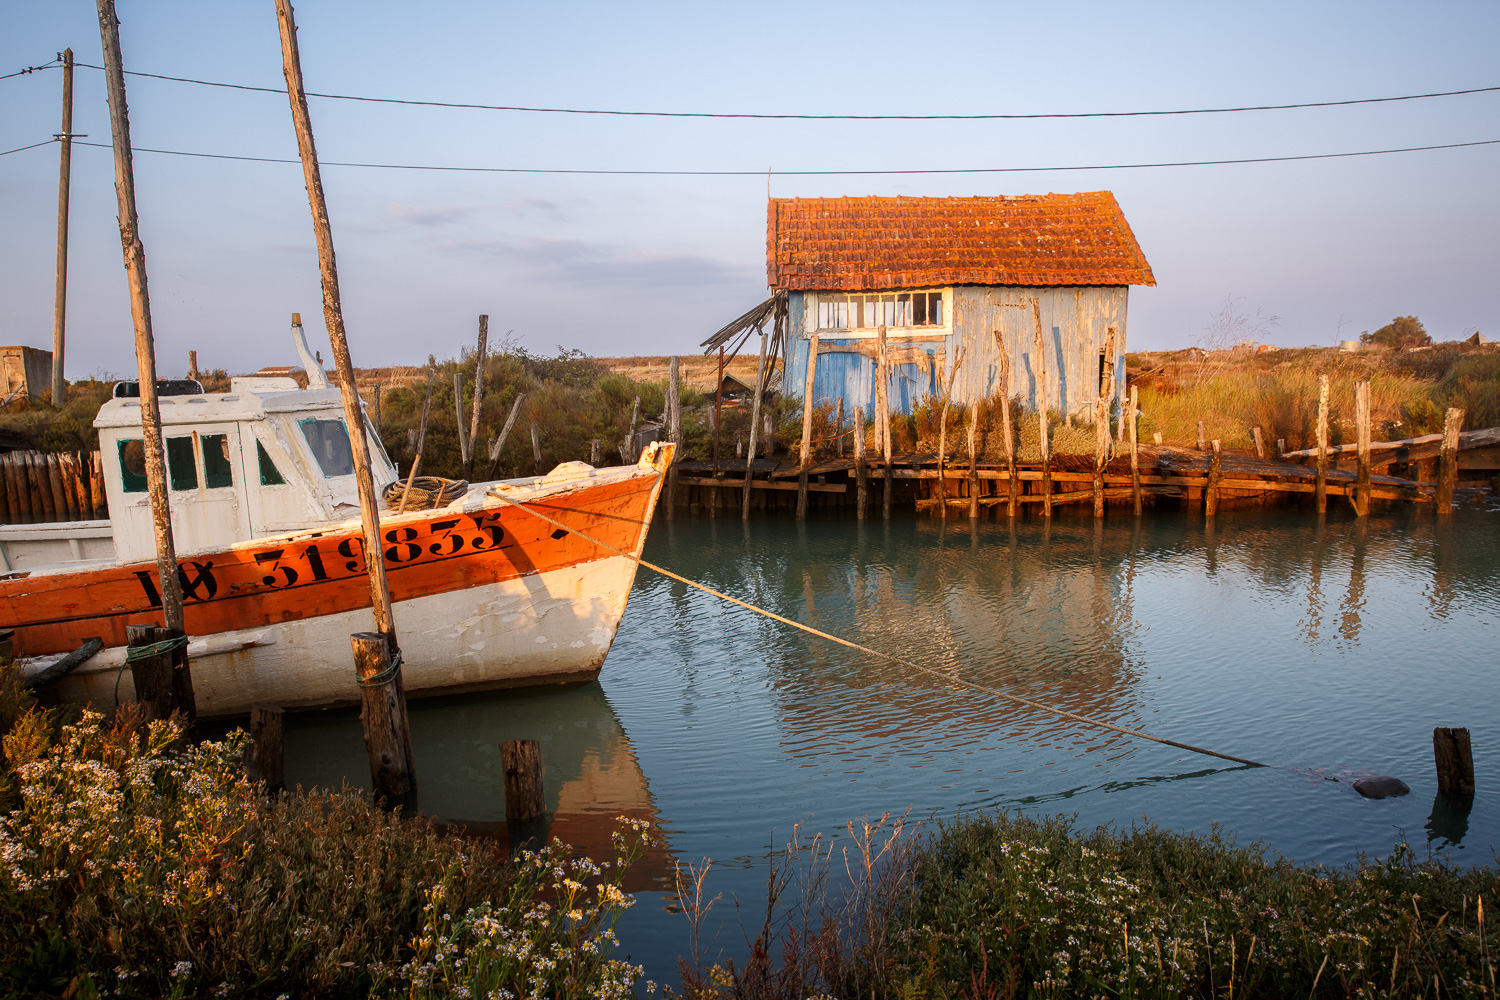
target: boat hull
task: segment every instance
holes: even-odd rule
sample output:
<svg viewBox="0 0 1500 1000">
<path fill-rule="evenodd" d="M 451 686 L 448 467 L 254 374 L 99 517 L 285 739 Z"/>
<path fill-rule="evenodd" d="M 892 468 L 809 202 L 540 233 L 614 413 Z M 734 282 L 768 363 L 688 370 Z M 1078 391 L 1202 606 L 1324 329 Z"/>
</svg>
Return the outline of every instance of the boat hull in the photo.
<svg viewBox="0 0 1500 1000">
<path fill-rule="evenodd" d="M 479 495 L 449 508 L 382 518 L 383 551 L 403 662 L 404 686 L 411 696 L 539 683 L 586 680 L 597 676 L 621 620 L 637 563 L 561 530 L 494 496 Z M 242 714 L 255 703 L 304 708 L 359 700 L 348 636 L 371 629 L 370 594 L 357 520 L 320 531 L 260 540 L 179 560 L 196 704 L 201 716 Z M 13 622 L 17 655 L 35 657 L 71 651 L 92 635 L 104 638 L 106 649 L 57 683 L 60 696 L 105 710 L 134 696 L 124 666 L 126 625 L 161 623 L 152 563 L 46 575 L 0 583 L 0 621 Z M 639 554 L 661 485 L 664 456 L 654 451 L 639 466 L 557 483 L 536 481 L 504 488 L 515 500 L 626 553 Z"/>
</svg>

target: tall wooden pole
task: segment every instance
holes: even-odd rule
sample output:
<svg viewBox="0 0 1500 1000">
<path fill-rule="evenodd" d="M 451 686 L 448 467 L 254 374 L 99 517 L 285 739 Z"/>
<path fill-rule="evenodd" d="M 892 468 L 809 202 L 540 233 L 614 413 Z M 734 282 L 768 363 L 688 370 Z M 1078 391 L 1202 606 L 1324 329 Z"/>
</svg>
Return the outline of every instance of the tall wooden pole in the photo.
<svg viewBox="0 0 1500 1000">
<path fill-rule="evenodd" d="M 1324 374 L 1319 376 L 1319 397 L 1316 428 L 1317 448 L 1315 490 L 1315 508 L 1318 513 L 1325 513 L 1327 506 L 1326 479 L 1328 442 L 1329 398 L 1330 387 L 1328 376 Z"/>
<path fill-rule="evenodd" d="M 1465 412 L 1463 409 L 1449 407 L 1446 412 L 1441 451 L 1439 477 L 1436 495 L 1435 512 L 1439 515 L 1451 515 L 1454 495 L 1456 489 L 1458 468 L 1458 448 L 1460 432 Z"/>
<path fill-rule="evenodd" d="M 669 365 L 669 376 L 666 402 L 668 439 L 674 446 L 672 461 L 668 471 L 666 489 L 667 493 L 666 514 L 668 520 L 672 520 L 675 514 L 678 474 L 677 468 L 678 458 L 682 451 L 682 434 L 680 388 L 680 358 L 672 355 Z"/>
<path fill-rule="evenodd" d="M 132 153 L 117 16 L 113 0 L 97 0 L 113 141 L 120 234 L 129 287 L 136 350 L 146 470 L 157 553 L 158 583 L 162 602 L 165 627 L 181 632 L 184 627 L 182 591 L 179 584 L 171 526 L 159 402 L 156 389 L 156 369 L 144 248 L 139 236 L 133 176 Z"/>
<path fill-rule="evenodd" d="M 469 446 L 466 458 L 466 476 L 472 478 L 473 463 L 477 447 L 481 409 L 481 401 L 484 384 L 489 315 L 481 314 L 478 321 L 478 335 L 476 353 L 474 394 L 469 432 Z"/>
<path fill-rule="evenodd" d="M 889 521 L 892 511 L 893 477 L 893 452 L 891 438 L 887 347 L 887 333 L 885 325 L 877 327 L 876 387 L 877 419 L 883 454 L 883 518 Z"/>
<path fill-rule="evenodd" d="M 1110 456 L 1110 429 L 1109 425 L 1110 405 L 1114 395 L 1114 381 L 1116 328 L 1112 326 L 1107 328 L 1104 362 L 1095 408 L 1096 450 L 1093 484 L 1094 495 L 1093 502 L 1095 518 L 1104 517 L 1104 471 Z"/>
<path fill-rule="evenodd" d="M 856 476 L 856 495 L 857 519 L 862 520 L 867 517 L 868 492 L 867 471 L 865 455 L 865 421 L 863 404 L 854 407 L 854 437 L 853 448 Z"/>
<path fill-rule="evenodd" d="M 762 330 L 761 334 L 756 386 L 754 395 L 749 433 L 748 451 L 744 473 L 745 477 L 742 500 L 742 519 L 748 519 L 751 501 L 753 470 L 757 449 L 765 373 L 767 345 L 767 334 Z"/>
<path fill-rule="evenodd" d="M 1133 510 L 1138 517 L 1142 512 L 1142 496 L 1139 465 L 1137 423 L 1138 386 L 1131 384 L 1130 389 L 1128 420 L 1128 429 L 1131 463 L 1131 479 Z"/>
<path fill-rule="evenodd" d="M 69 47 L 63 51 L 63 86 L 60 149 L 56 276 L 55 287 L 52 371 L 52 403 L 59 408 L 64 404 L 66 383 L 64 373 L 67 273 L 72 125 L 74 55 Z"/>
<path fill-rule="evenodd" d="M 968 433 L 969 467 L 969 515 L 971 519 L 979 517 L 979 494 L 980 484 L 977 465 L 979 403 L 976 401 L 970 404 L 970 419 Z"/>
<path fill-rule="evenodd" d="M 372 607 L 377 631 L 386 636 L 394 658 L 398 646 L 384 564 L 377 500 L 370 467 L 370 457 L 360 399 L 356 390 L 342 314 L 334 248 L 302 76 L 291 0 L 275 0 L 281 39 L 285 77 L 313 221 L 319 259 L 325 319 L 342 396 L 354 463 L 362 520 L 365 561 L 370 584 Z"/>
</svg>

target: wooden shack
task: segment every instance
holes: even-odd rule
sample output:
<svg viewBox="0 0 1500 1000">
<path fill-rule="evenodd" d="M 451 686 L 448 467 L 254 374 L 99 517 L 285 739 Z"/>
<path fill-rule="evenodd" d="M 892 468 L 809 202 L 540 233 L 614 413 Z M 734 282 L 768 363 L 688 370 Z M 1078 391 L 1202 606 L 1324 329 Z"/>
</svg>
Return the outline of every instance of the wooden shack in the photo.
<svg viewBox="0 0 1500 1000">
<path fill-rule="evenodd" d="M 25 346 L 0 346 L 0 380 L 4 381 L 0 388 L 0 400 L 7 400 L 24 395 L 34 398 L 51 398 L 52 352 Z"/>
<path fill-rule="evenodd" d="M 947 198 L 899 197 L 773 198 L 768 202 L 767 259 L 769 285 L 788 299 L 783 391 L 800 399 L 804 395 L 810 342 L 817 333 L 819 347 L 814 379 L 814 405 L 843 400 L 846 409 L 861 405 L 873 417 L 876 338 L 882 325 L 887 336 L 888 390 L 892 412 L 907 412 L 944 388 L 961 348 L 963 360 L 953 383 L 953 401 L 966 404 L 998 393 L 1002 350 L 1010 357 L 1010 394 L 1032 410 L 1039 406 L 1090 420 L 1107 365 L 1114 364 L 1116 394 L 1122 387 L 1129 285 L 1155 285 L 1152 272 L 1112 192 L 1069 194 Z"/>
</svg>

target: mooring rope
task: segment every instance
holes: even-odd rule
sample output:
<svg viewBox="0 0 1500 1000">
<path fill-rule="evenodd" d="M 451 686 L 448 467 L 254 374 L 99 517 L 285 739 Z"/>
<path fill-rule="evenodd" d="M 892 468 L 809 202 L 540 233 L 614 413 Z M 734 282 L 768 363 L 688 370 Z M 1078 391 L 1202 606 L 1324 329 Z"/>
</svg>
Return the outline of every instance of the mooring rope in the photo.
<svg viewBox="0 0 1500 1000">
<path fill-rule="evenodd" d="M 751 604 L 692 580 L 608 544 L 492 490 L 490 495 L 520 509 L 545 522 L 579 537 L 599 547 L 629 559 L 641 566 L 725 601 L 820 638 L 933 677 L 945 682 L 977 691 L 1090 726 L 1253 767 L 1267 767 L 1263 763 L 1166 738 L 1079 714 L 1019 695 L 952 676 L 914 662 L 820 630 Z"/>
</svg>

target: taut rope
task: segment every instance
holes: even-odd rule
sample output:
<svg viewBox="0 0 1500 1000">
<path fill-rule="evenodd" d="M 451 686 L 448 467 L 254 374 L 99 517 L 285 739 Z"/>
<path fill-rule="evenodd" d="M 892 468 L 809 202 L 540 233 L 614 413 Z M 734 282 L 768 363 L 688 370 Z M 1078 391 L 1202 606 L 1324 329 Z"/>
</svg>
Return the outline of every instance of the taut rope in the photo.
<svg viewBox="0 0 1500 1000">
<path fill-rule="evenodd" d="M 641 566 L 730 603 L 823 639 L 933 677 L 945 682 L 974 690 L 1080 723 L 1197 753 L 1253 767 L 1266 767 L 1262 763 L 1154 735 L 1062 709 L 1019 695 L 947 675 L 909 660 L 873 649 L 852 641 L 817 629 L 756 606 L 689 579 L 630 553 L 620 550 L 492 490 L 489 495 L 514 506 L 549 524 L 575 535 L 603 549 L 629 559 Z"/>
</svg>

